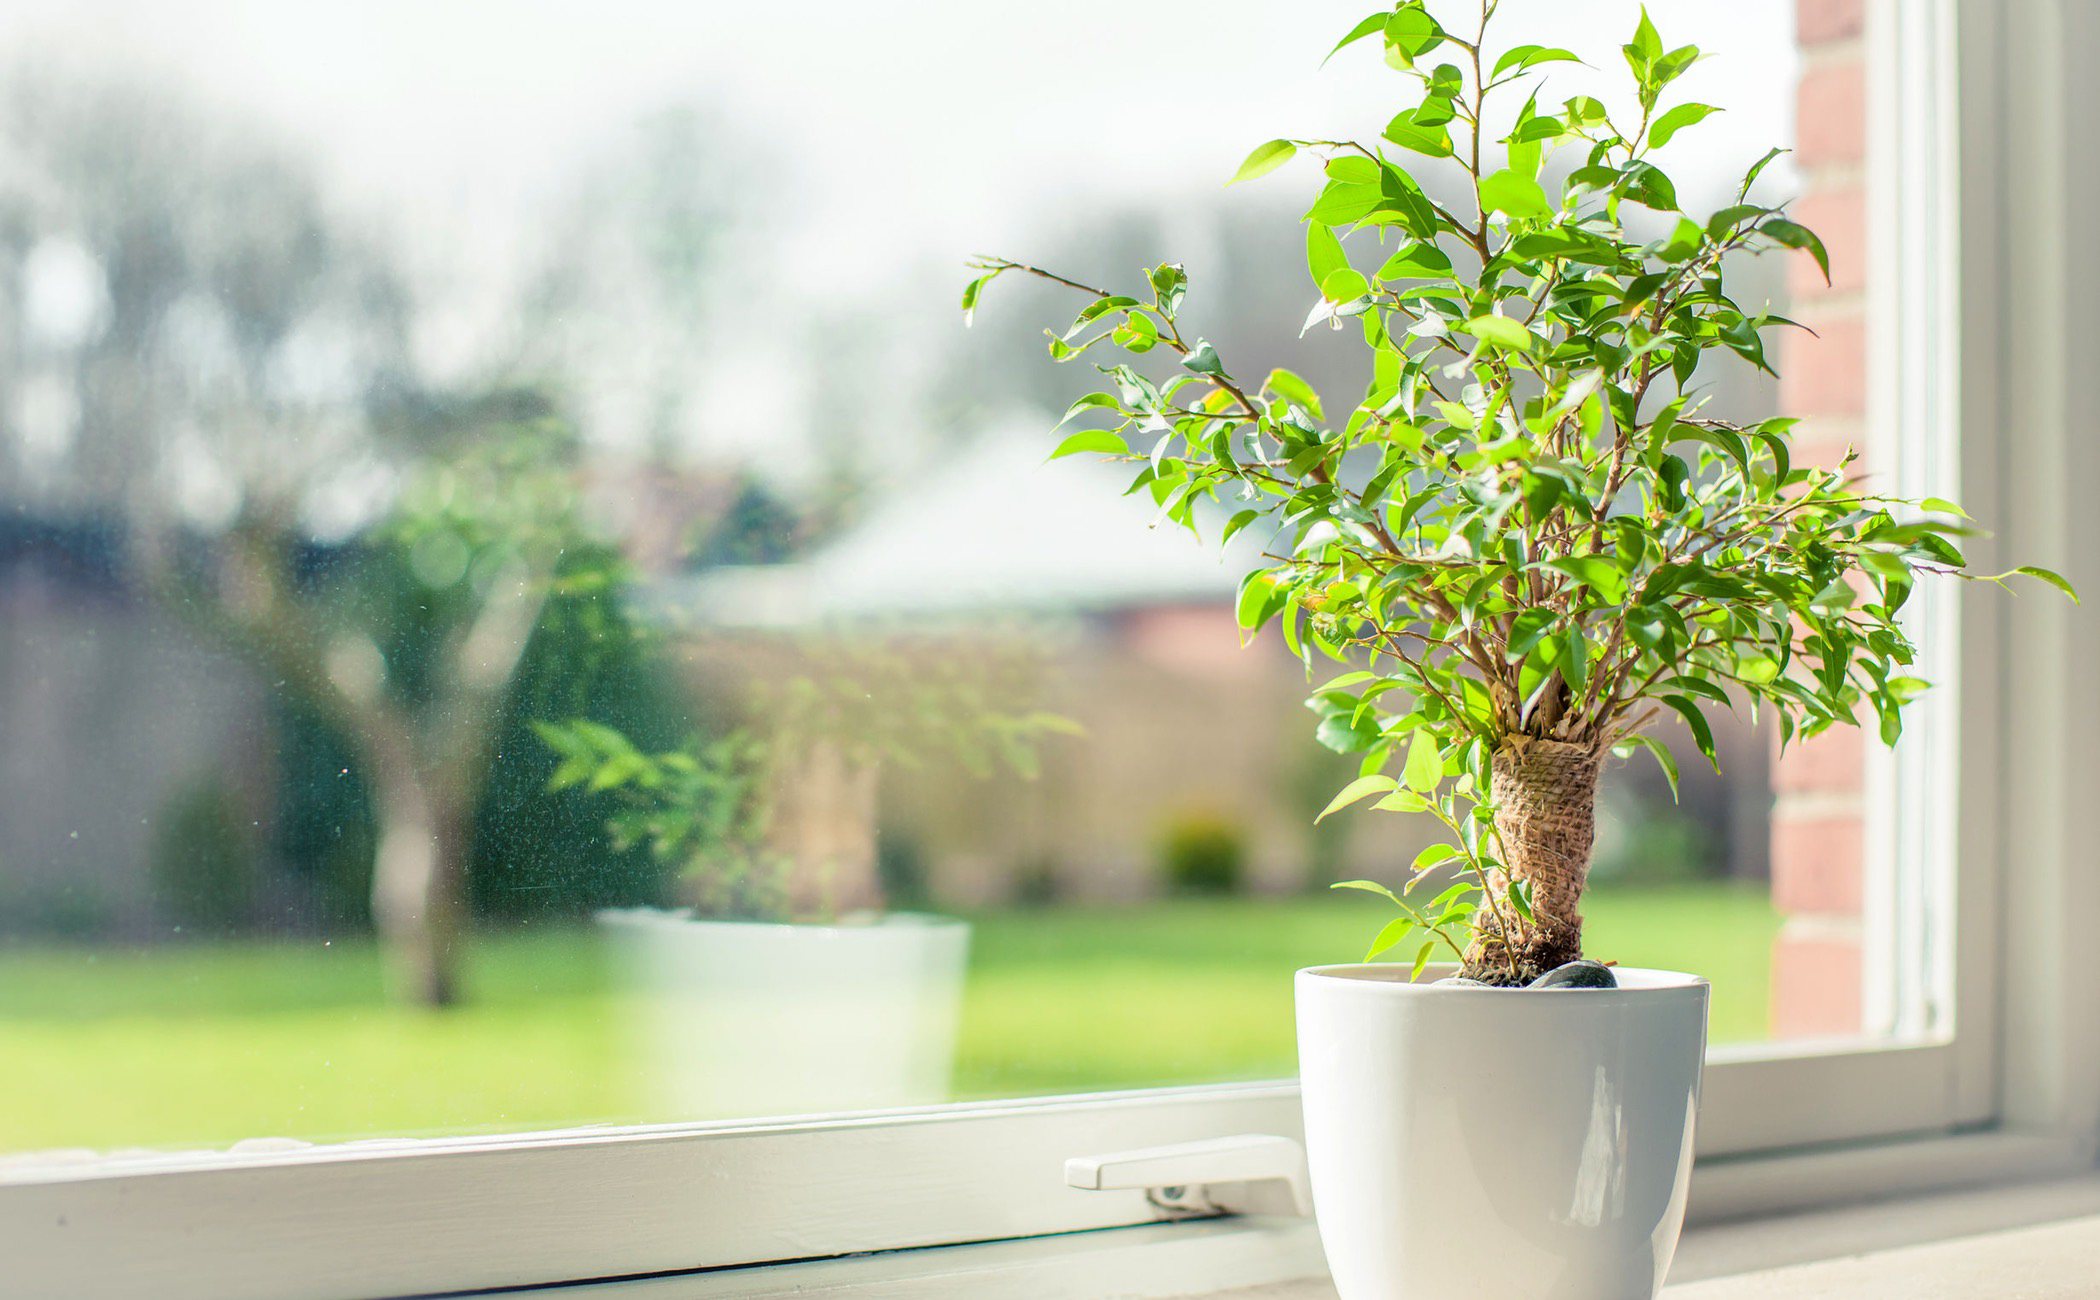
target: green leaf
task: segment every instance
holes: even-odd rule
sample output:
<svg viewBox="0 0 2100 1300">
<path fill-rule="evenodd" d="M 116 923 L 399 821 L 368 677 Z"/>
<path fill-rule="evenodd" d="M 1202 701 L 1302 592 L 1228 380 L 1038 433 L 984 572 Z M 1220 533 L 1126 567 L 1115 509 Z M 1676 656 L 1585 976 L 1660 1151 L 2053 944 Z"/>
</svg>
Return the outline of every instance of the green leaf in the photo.
<svg viewBox="0 0 2100 1300">
<path fill-rule="evenodd" d="M 1529 880 L 1515 879 L 1510 882 L 1507 892 L 1507 898 L 1522 920 L 1529 925 L 1536 920 L 1531 897 L 1532 889 Z"/>
<path fill-rule="evenodd" d="M 1236 605 L 1236 617 L 1240 627 L 1251 631 L 1260 628 L 1284 603 L 1287 595 L 1271 575 L 1264 571 L 1255 571 L 1242 583 Z"/>
<path fill-rule="evenodd" d="M 1214 346 L 1207 341 L 1201 339 L 1181 361 L 1182 367 L 1195 374 L 1214 377 L 1222 375 L 1222 365 Z"/>
<path fill-rule="evenodd" d="M 1320 286 L 1337 270 L 1346 269 L 1351 265 L 1340 240 L 1331 227 L 1317 222 L 1307 224 L 1306 239 L 1306 260 L 1311 279 L 1315 286 Z"/>
<path fill-rule="evenodd" d="M 1397 167 L 1386 166 L 1381 169 L 1379 202 L 1374 212 L 1393 214 L 1393 218 L 1415 237 L 1427 241 L 1434 241 L 1441 227 L 1434 206 L 1413 178 Z"/>
<path fill-rule="evenodd" d="M 1461 850 L 1456 846 L 1447 842 L 1438 842 L 1425 847 L 1412 862 L 1411 872 L 1417 875 L 1448 860 L 1461 855 Z"/>
<path fill-rule="evenodd" d="M 1703 120 L 1714 113 L 1723 111 L 1713 106 L 1694 103 L 1686 103 L 1675 106 L 1663 113 L 1650 127 L 1648 142 L 1650 149 L 1663 148 L 1676 133 Z"/>
<path fill-rule="evenodd" d="M 1811 599 L 1810 608 L 1818 613 L 1833 614 L 1840 613 L 1856 603 L 1857 593 L 1846 580 L 1841 577 L 1821 588 Z"/>
<path fill-rule="evenodd" d="M 1267 389 L 1302 408 L 1316 420 L 1325 419 L 1318 394 L 1306 380 L 1288 369 L 1276 368 L 1270 373 L 1266 385 Z"/>
<path fill-rule="evenodd" d="M 1398 54 L 1405 65 L 1411 65 L 1412 61 L 1444 42 L 1444 33 L 1434 18 L 1422 6 L 1410 4 L 1392 13 L 1383 27 L 1387 46 Z"/>
<path fill-rule="evenodd" d="M 1328 816 L 1375 794 L 1385 794 L 1397 789 L 1400 783 L 1392 777 L 1381 774 L 1373 774 L 1360 777 L 1346 785 L 1315 819 L 1316 825 Z"/>
<path fill-rule="evenodd" d="M 1738 658 L 1734 674 L 1743 681 L 1755 685 L 1765 685 L 1776 681 L 1783 670 L 1778 660 L 1762 654 L 1751 654 Z M 1852 594 L 1850 586 L 1841 582 L 1832 584 L 1833 587 L 1842 587 L 1849 598 Z"/>
<path fill-rule="evenodd" d="M 1167 318 L 1172 319 L 1177 312 L 1188 285 L 1188 276 L 1181 264 L 1169 263 L 1152 269 L 1148 274 L 1148 279 L 1154 291 L 1160 309 Z"/>
<path fill-rule="evenodd" d="M 1829 284 L 1831 280 L 1828 252 L 1820 238 L 1807 228 L 1784 218 L 1770 218 L 1757 228 L 1786 247 L 1808 251 Z"/>
<path fill-rule="evenodd" d="M 1629 60 L 1637 60 L 1636 69 L 1650 65 L 1662 55 L 1662 44 L 1657 30 L 1643 4 L 1640 14 L 1640 20 L 1632 41 L 1625 47 Z"/>
<path fill-rule="evenodd" d="M 1390 120 L 1383 133 L 1383 138 L 1406 149 L 1435 158 L 1450 157 L 1454 151 L 1448 130 L 1441 124 L 1426 124 L 1420 121 L 1418 111 L 1408 110 L 1400 113 Z"/>
<path fill-rule="evenodd" d="M 1771 149 L 1749 168 L 1741 184 L 1741 192 L 1746 195 L 1761 174 L 1772 162 L 1791 151 L 1776 147 Z"/>
<path fill-rule="evenodd" d="M 1387 923 L 1374 938 L 1363 959 L 1367 963 L 1372 961 L 1402 941 L 1417 925 L 1411 917 L 1401 916 Z"/>
<path fill-rule="evenodd" d="M 1374 881 L 1358 879 L 1336 882 L 1331 885 L 1331 889 L 1360 891 L 1379 895 L 1398 905 L 1401 900 L 1391 889 L 1384 885 Z"/>
<path fill-rule="evenodd" d="M 974 310 L 980 299 L 983 289 L 1001 272 L 995 271 L 989 274 L 969 281 L 963 289 L 961 297 L 961 307 L 964 315 L 966 327 L 974 322 Z"/>
<path fill-rule="evenodd" d="M 1091 409 L 1107 409 L 1121 413 L 1122 409 L 1119 400 L 1112 394 L 1097 392 L 1085 395 L 1072 404 L 1058 423 L 1060 427 L 1085 411 Z"/>
<path fill-rule="evenodd" d="M 1410 813 L 1419 813 L 1427 810 L 1429 803 L 1420 795 L 1404 789 L 1388 795 L 1373 806 L 1375 811 Z"/>
<path fill-rule="evenodd" d="M 1345 154 L 1327 160 L 1324 170 L 1329 179 L 1363 185 L 1374 185 L 1381 182 L 1381 164 L 1372 158 L 1351 154 Z"/>
<path fill-rule="evenodd" d="M 1443 779 L 1443 763 L 1437 739 L 1427 729 L 1418 729 L 1412 734 L 1401 781 L 1409 790 L 1425 794 L 1435 790 Z"/>
<path fill-rule="evenodd" d="M 1497 61 L 1490 75 L 1490 80 L 1497 80 L 1506 72 L 1514 68 L 1521 71 L 1546 63 L 1563 61 L 1581 63 L 1580 58 L 1567 49 L 1545 47 L 1534 44 L 1522 44 L 1510 48 Z"/>
<path fill-rule="evenodd" d="M 1541 116 L 1528 119 L 1513 133 L 1512 144 L 1536 143 L 1559 138 L 1567 133 L 1567 129 L 1560 119 L 1552 116 Z M 1516 169 L 1529 174 L 1535 174 L 1535 167 L 1525 167 Z"/>
<path fill-rule="evenodd" d="M 1541 566 L 1567 575 L 1592 590 L 1605 605 L 1623 604 L 1628 592 L 1628 582 L 1625 574 L 1609 560 L 1600 556 L 1578 556 L 1544 561 Z"/>
<path fill-rule="evenodd" d="M 1672 181 L 1654 165 L 1645 161 L 1637 161 L 1624 168 L 1622 188 L 1627 198 L 1660 212 L 1675 212 L 1679 210 L 1679 201 Z"/>
<path fill-rule="evenodd" d="M 1479 200 L 1482 210 L 1489 213 L 1500 212 L 1517 219 L 1551 218 L 1553 210 L 1542 187 L 1536 179 L 1505 168 L 1482 179 L 1479 185 Z"/>
<path fill-rule="evenodd" d="M 1551 631 L 1558 620 L 1558 614 L 1553 610 L 1541 608 L 1529 608 L 1518 613 L 1513 620 L 1506 648 L 1506 656 L 1511 663 L 1521 660 L 1539 645 Z"/>
<path fill-rule="evenodd" d="M 1497 315 L 1485 315 L 1470 319 L 1457 327 L 1460 332 L 1471 334 L 1490 344 L 1512 350 L 1530 352 L 1538 342 L 1523 323 L 1511 318 Z"/>
<path fill-rule="evenodd" d="M 1348 46 L 1366 37 L 1384 30 L 1391 15 L 1389 10 L 1381 9 L 1356 24 L 1329 52 L 1322 60 L 1322 66 L 1336 54 Z"/>
<path fill-rule="evenodd" d="M 1120 434 L 1107 430 L 1083 430 L 1066 437 L 1046 459 L 1054 460 L 1080 453 L 1091 452 L 1116 455 L 1128 454 L 1131 448 Z"/>
<path fill-rule="evenodd" d="M 1151 350 L 1159 341 L 1159 330 L 1149 316 L 1139 312 L 1130 312 L 1124 323 L 1114 330 L 1112 340 L 1115 345 L 1134 353 L 1143 353 Z"/>
<path fill-rule="evenodd" d="M 2072 584 L 2058 573 L 2039 566 L 2027 565 L 2011 570 L 2012 574 L 2022 575 L 2034 578 L 2054 587 L 2073 600 L 2074 604 L 2081 604 L 2079 596 Z"/>
<path fill-rule="evenodd" d="M 1364 751 L 1379 743 L 1381 735 L 1375 720 L 1369 717 L 1358 719 L 1338 714 L 1324 719 L 1316 729 L 1315 738 L 1321 745 L 1337 753 L 1352 753 Z"/>
<path fill-rule="evenodd" d="M 1565 636 L 1560 664 L 1563 677 L 1572 692 L 1579 698 L 1586 688 L 1589 646 L 1579 626 L 1571 626 Z"/>
<path fill-rule="evenodd" d="M 588 778 L 595 769 L 595 764 L 586 757 L 571 757 L 562 761 L 548 779 L 545 790 L 550 793 L 558 793 L 574 787 Z"/>
<path fill-rule="evenodd" d="M 1414 279 L 1439 279 L 1451 272 L 1452 264 L 1448 256 L 1433 244 L 1417 242 L 1397 250 L 1378 271 L 1375 278 L 1379 280 Z"/>
<path fill-rule="evenodd" d="M 1624 744 L 1642 747 L 1652 755 L 1667 779 L 1674 801 L 1678 801 L 1679 783 L 1679 770 L 1674 756 L 1664 742 L 1652 736 L 1636 733 L 1625 738 Z"/>
<path fill-rule="evenodd" d="M 1353 268 L 1345 266 L 1334 271 L 1321 282 L 1320 287 L 1323 298 L 1329 302 L 1338 304 L 1352 302 L 1369 294 L 1371 286 L 1367 278 Z"/>
<path fill-rule="evenodd" d="M 1332 226 L 1354 225 L 1378 210 L 1386 200 L 1382 186 L 1347 182 L 1329 182 L 1306 214 L 1306 219 Z"/>
<path fill-rule="evenodd" d="M 1412 963 L 1410 973 L 1410 983 L 1419 981 L 1434 952 L 1436 944 L 1436 940 L 1427 940 L 1420 946 Z"/>
<path fill-rule="evenodd" d="M 1277 169 L 1290 160 L 1296 153 L 1296 146 L 1288 140 L 1278 139 L 1260 145 L 1250 153 L 1227 184 L 1232 184 L 1257 178 Z"/>
<path fill-rule="evenodd" d="M 1717 773 L 1719 768 L 1717 753 L 1711 728 L 1698 706 L 1682 696 L 1668 695 L 1661 697 L 1661 702 L 1675 711 L 1681 716 L 1692 733 L 1698 747 Z"/>
</svg>

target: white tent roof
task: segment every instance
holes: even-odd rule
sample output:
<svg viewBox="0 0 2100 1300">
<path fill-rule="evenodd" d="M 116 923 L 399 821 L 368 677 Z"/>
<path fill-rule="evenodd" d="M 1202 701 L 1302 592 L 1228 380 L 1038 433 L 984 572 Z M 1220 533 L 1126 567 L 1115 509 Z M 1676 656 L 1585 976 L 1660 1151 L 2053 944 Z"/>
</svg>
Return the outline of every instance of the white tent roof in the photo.
<svg viewBox="0 0 2100 1300">
<path fill-rule="evenodd" d="M 1211 521 L 1200 541 L 1175 524 L 1161 520 L 1148 493 L 1122 497 L 1131 469 L 1085 457 L 1045 462 L 1052 440 L 1043 421 L 1002 426 L 877 507 L 862 523 L 795 564 L 710 571 L 665 598 L 670 611 L 712 623 L 788 624 L 828 618 L 991 611 L 1064 611 L 1231 598 L 1254 548 L 1250 533 L 1234 540 L 1228 564 L 1214 542 L 1223 516 Z"/>
</svg>

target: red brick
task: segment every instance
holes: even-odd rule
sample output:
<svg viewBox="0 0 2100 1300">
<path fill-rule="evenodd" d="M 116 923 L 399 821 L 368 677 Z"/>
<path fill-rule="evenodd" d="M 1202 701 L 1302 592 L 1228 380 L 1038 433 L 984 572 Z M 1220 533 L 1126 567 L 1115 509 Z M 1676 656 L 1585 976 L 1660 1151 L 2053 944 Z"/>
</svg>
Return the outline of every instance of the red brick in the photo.
<svg viewBox="0 0 2100 1300">
<path fill-rule="evenodd" d="M 1775 942 L 1772 987 L 1771 1026 L 1775 1039 L 1857 1035 L 1863 1026 L 1862 961 L 1858 938 L 1836 935 L 1783 933 Z"/>
<path fill-rule="evenodd" d="M 1789 289 L 1796 302 L 1810 302 L 1822 296 L 1863 291 L 1867 282 L 1868 256 L 1865 195 L 1862 185 L 1850 183 L 1835 187 L 1811 190 L 1792 205 L 1791 216 L 1821 236 L 1829 256 L 1830 280 L 1827 286 L 1821 269 L 1805 251 L 1788 254 Z"/>
<path fill-rule="evenodd" d="M 1865 66 L 1862 58 L 1842 58 L 1811 66 L 1802 76 L 1797 92 L 1796 160 L 1804 169 L 1865 162 Z"/>
<path fill-rule="evenodd" d="M 1773 789 L 1783 793 L 1858 793 L 1863 790 L 1866 749 L 1862 733 L 1855 727 L 1838 727 L 1806 740 L 1797 740 L 1776 756 L 1773 766 Z"/>
<path fill-rule="evenodd" d="M 1787 916 L 1807 915 L 1857 917 L 1862 910 L 1864 837 L 1862 819 L 1856 814 L 1802 818 L 1786 815 L 1783 810 L 1775 815 L 1771 830 L 1772 898 L 1776 907 Z"/>
<path fill-rule="evenodd" d="M 1863 34 L 1865 26 L 1865 0 L 1797 0 L 1797 43 L 1805 47 L 1853 38 Z"/>
<path fill-rule="evenodd" d="M 1194 676 L 1227 680 L 1265 680 L 1274 666 L 1272 648 L 1266 644 L 1255 647 L 1243 646 L 1232 608 L 1224 605 L 1158 605 L 1127 613 L 1121 629 L 1132 654 L 1149 663 Z"/>
<path fill-rule="evenodd" d="M 1780 340 L 1778 369 L 1781 375 L 1780 408 L 1787 415 L 1802 418 L 1837 415 L 1864 415 L 1866 407 L 1867 376 L 1865 323 L 1857 313 L 1819 314 L 1804 317 L 1803 323 L 1817 331 L 1813 336 L 1801 330 L 1787 330 Z"/>
</svg>

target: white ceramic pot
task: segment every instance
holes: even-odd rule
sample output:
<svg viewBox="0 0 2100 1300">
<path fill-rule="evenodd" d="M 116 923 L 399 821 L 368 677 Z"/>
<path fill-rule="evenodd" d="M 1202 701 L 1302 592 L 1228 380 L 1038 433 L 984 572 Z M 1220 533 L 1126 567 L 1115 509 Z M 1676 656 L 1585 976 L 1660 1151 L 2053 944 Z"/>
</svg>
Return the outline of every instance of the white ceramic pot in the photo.
<svg viewBox="0 0 2100 1300">
<path fill-rule="evenodd" d="M 1708 985 L 1696 976 L 1620 968 L 1614 990 L 1504 990 L 1436 984 L 1449 967 L 1410 984 L 1403 966 L 1353 965 L 1302 969 L 1295 980 L 1308 1165 L 1319 1232 L 1341 1300 L 1652 1300 L 1663 1283 L 1680 1233 L 1689 1178 L 1707 1022 Z"/>
<path fill-rule="evenodd" d="M 601 912 L 598 917 L 614 940 L 615 968 L 626 996 L 638 1057 L 649 1078 L 653 1116 L 681 1120 L 790 1115 L 935 1104 L 948 1100 L 969 937 L 967 922 L 928 915 L 895 912 L 861 923 L 819 925 L 697 920 L 688 913 L 639 909 Z"/>
</svg>

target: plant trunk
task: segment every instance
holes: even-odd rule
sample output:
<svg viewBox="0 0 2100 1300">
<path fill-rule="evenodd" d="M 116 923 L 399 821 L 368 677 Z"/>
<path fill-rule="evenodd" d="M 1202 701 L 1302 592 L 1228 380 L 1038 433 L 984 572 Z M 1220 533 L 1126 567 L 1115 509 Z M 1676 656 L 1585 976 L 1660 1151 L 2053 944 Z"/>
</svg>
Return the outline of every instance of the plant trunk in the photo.
<svg viewBox="0 0 2100 1300">
<path fill-rule="evenodd" d="M 879 910 L 884 903 L 877 861 L 877 806 L 878 768 L 874 762 L 853 756 L 835 742 L 818 741 L 801 750 L 775 774 L 774 815 L 769 846 L 789 859 L 788 905 L 795 916 L 831 919 L 848 912 Z"/>
<path fill-rule="evenodd" d="M 374 814 L 379 827 L 372 885 L 372 913 L 388 960 L 397 997 L 434 1007 L 451 1006 L 460 999 L 458 972 L 465 916 L 463 889 L 471 836 L 471 812 L 448 789 L 442 774 L 426 771 L 407 754 L 392 754 L 372 765 Z"/>
<path fill-rule="evenodd" d="M 1508 739 L 1492 756 L 1492 798 L 1497 810 L 1494 819 L 1503 870 L 1490 874 L 1494 908 L 1484 906 L 1477 915 L 1475 940 L 1467 954 L 1466 975 L 1496 984 L 1527 983 L 1543 973 L 1582 956 L 1580 902 L 1586 883 L 1594 837 L 1596 794 L 1603 753 L 1591 745 L 1519 736 Z M 1506 899 L 1510 878 L 1528 883 L 1532 918 L 1525 921 Z"/>
</svg>

